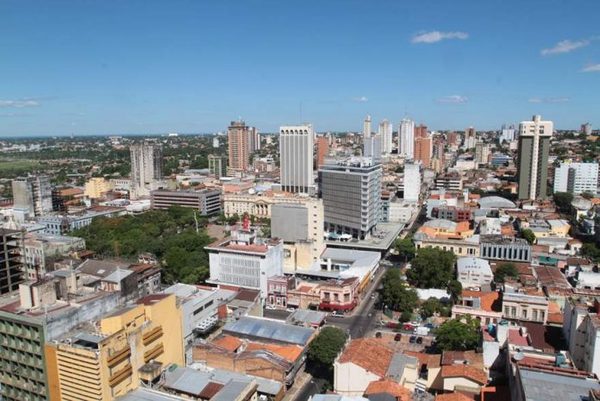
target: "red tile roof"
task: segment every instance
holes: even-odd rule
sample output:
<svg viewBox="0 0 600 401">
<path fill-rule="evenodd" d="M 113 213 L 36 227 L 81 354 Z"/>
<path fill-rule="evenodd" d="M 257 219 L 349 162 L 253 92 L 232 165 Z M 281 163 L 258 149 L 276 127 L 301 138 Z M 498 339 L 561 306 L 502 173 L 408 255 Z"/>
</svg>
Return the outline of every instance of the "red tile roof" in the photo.
<svg viewBox="0 0 600 401">
<path fill-rule="evenodd" d="M 351 341 L 347 348 L 343 352 L 338 361 L 340 363 L 353 363 L 358 366 L 381 377 L 385 376 L 390 363 L 395 351 L 387 346 L 380 340 L 373 338 L 360 338 Z"/>
<path fill-rule="evenodd" d="M 447 366 L 442 366 L 441 372 L 442 378 L 461 377 L 466 378 L 482 385 L 487 383 L 487 374 L 483 370 L 467 365 L 449 365 Z"/>
<path fill-rule="evenodd" d="M 459 392 L 453 392 L 455 393 L 450 393 L 440 394 L 436 395 L 435 400 L 436 401 L 473 401 L 473 398 Z"/>
<path fill-rule="evenodd" d="M 485 311 L 492 312 L 501 312 L 500 292 L 494 291 L 486 292 L 478 291 L 462 290 L 462 297 L 465 298 L 466 297 L 479 298 L 481 303 L 481 309 Z"/>
<path fill-rule="evenodd" d="M 391 395 L 396 398 L 397 401 L 408 401 L 412 400 L 412 393 L 407 389 L 398 383 L 393 381 L 389 379 L 382 379 L 380 380 L 371 382 L 367 387 L 364 394 L 366 395 L 379 394 L 383 393 Z"/>
<path fill-rule="evenodd" d="M 226 350 L 230 352 L 234 352 L 243 344 L 242 340 L 232 336 L 227 335 L 223 335 L 213 340 L 212 344 L 218 347 Z"/>
</svg>

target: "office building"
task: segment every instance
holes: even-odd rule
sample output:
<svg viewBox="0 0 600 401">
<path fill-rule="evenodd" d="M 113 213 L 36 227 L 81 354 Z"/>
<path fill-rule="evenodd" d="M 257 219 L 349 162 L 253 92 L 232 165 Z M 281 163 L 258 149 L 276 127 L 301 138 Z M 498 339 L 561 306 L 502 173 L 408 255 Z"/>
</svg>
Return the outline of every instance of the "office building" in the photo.
<svg viewBox="0 0 600 401">
<path fill-rule="evenodd" d="M 381 192 L 382 170 L 381 165 L 373 163 L 371 159 L 354 157 L 334 164 L 324 165 L 319 171 L 319 197 L 323 199 L 326 231 L 349 234 L 356 238 L 364 238 L 369 235 L 380 220 L 381 210 Z"/>
<path fill-rule="evenodd" d="M 393 144 L 393 127 L 389 120 L 385 119 L 379 124 L 378 133 L 381 138 L 381 146 L 382 154 L 387 155 L 392 154 Z"/>
<path fill-rule="evenodd" d="M 481 142 L 477 142 L 475 146 L 475 161 L 478 166 L 488 164 L 489 159 L 491 151 L 490 146 L 491 145 Z"/>
<path fill-rule="evenodd" d="M 87 322 L 82 329 L 65 335 L 48 344 L 46 350 L 49 375 L 49 387 L 58 394 L 60 400 L 110 401 L 135 389 L 143 384 L 149 384 L 159 379 L 164 368 L 171 364 L 184 365 L 184 359 L 182 337 L 181 314 L 174 294 L 154 294 L 137 300 L 136 304 L 118 309 L 103 317 L 97 322 Z"/>
<path fill-rule="evenodd" d="M 363 123 L 363 140 L 370 137 L 372 133 L 371 120 L 371 116 L 369 115 L 367 115 Z"/>
<path fill-rule="evenodd" d="M 47 344 L 63 335 L 78 325 L 94 320 L 115 310 L 122 301 L 118 292 L 96 291 L 88 287 L 84 287 L 74 271 L 53 272 L 56 277 L 42 281 L 22 283 L 18 292 L 6 294 L 0 298 L 0 398 L 4 401 L 52 401 L 61 399 L 56 382 L 57 374 L 47 350 Z M 79 383 L 84 381 L 76 370 Z M 67 400 L 74 398 L 61 398 Z"/>
<path fill-rule="evenodd" d="M 516 140 L 517 138 L 517 132 L 512 124 L 509 126 L 505 124 L 502 127 L 501 131 L 500 142 L 511 142 Z"/>
<path fill-rule="evenodd" d="M 223 177 L 227 176 L 227 156 L 221 155 L 212 155 L 212 154 L 208 156 L 208 163 L 210 174 L 217 178 Z"/>
<path fill-rule="evenodd" d="M 161 145 L 149 142 L 144 142 L 137 144 L 131 145 L 130 149 L 131 165 L 131 173 L 132 187 L 131 198 L 136 199 L 144 196 L 148 196 L 151 190 L 156 189 L 160 180 L 163 178 L 162 149 Z"/>
<path fill-rule="evenodd" d="M 480 257 L 492 260 L 500 260 L 510 262 L 530 262 L 532 257 L 532 249 L 530 244 L 525 240 L 521 238 L 517 238 L 499 235 L 481 235 L 480 240 Z"/>
<path fill-rule="evenodd" d="M 236 172 L 242 172 L 247 170 L 249 166 L 251 151 L 252 147 L 256 145 L 256 137 L 258 134 L 253 128 L 246 125 L 244 121 L 240 120 L 238 121 L 232 121 L 228 129 L 228 146 L 229 168 Z"/>
<path fill-rule="evenodd" d="M 282 190 L 286 192 L 297 193 L 310 193 L 314 187 L 313 166 L 314 132 L 311 124 L 296 126 L 284 126 L 280 127 L 280 136 L 279 140 L 280 152 L 280 181 Z"/>
<path fill-rule="evenodd" d="M 108 192 L 112 190 L 111 182 L 102 177 L 91 177 L 85 184 L 84 195 L 91 199 L 98 199 L 103 197 Z"/>
<path fill-rule="evenodd" d="M 432 150 L 432 138 L 425 136 L 415 137 L 414 154 L 414 161 L 419 161 L 424 168 L 429 168 L 431 164 Z"/>
<path fill-rule="evenodd" d="M 191 208 L 197 210 L 201 216 L 210 216 L 219 214 L 222 210 L 222 193 L 220 189 L 204 189 L 200 190 L 156 190 L 151 192 L 151 209 L 167 209 L 173 206 L 178 206 L 186 208 Z"/>
<path fill-rule="evenodd" d="M 555 168 L 554 181 L 554 192 L 569 192 L 576 195 L 586 192 L 596 194 L 598 190 L 598 173 L 599 167 L 598 163 L 578 163 L 562 162 L 559 167 Z"/>
<path fill-rule="evenodd" d="M 415 130 L 415 126 L 414 122 L 408 119 L 402 119 L 399 126 L 398 141 L 399 141 L 398 148 L 398 154 L 408 159 L 412 159 L 414 156 L 414 146 Z"/>
<path fill-rule="evenodd" d="M 85 249 L 85 241 L 83 238 L 66 236 L 56 236 L 39 233 L 27 233 L 24 237 L 23 244 L 25 275 L 28 280 L 35 280 L 42 279 L 48 271 L 53 270 L 53 259 L 63 256 L 67 256 L 71 252 L 81 251 Z"/>
<path fill-rule="evenodd" d="M 329 153 L 329 142 L 327 137 L 323 136 L 317 136 L 317 147 L 315 165 L 316 170 L 325 163 L 325 159 Z"/>
<path fill-rule="evenodd" d="M 543 121 L 539 115 L 534 115 L 532 121 L 525 121 L 521 122 L 519 128 L 518 167 L 518 198 L 527 200 L 546 199 L 547 194 L 548 157 L 549 155 L 550 141 L 553 133 L 553 125 L 552 121 Z"/>
<path fill-rule="evenodd" d="M 465 130 L 465 136 L 463 144 L 463 149 L 471 149 L 475 147 L 477 141 L 476 138 L 476 131 L 474 127 L 470 127 Z"/>
<path fill-rule="evenodd" d="M 230 237 L 204 248 L 209 254 L 210 275 L 209 282 L 215 284 L 260 290 L 262 299 L 266 299 L 268 294 L 267 283 L 269 277 L 283 275 L 283 241 L 277 238 L 265 239 L 259 238 L 256 232 L 250 230 L 248 226 L 244 226 L 243 228 L 232 232 Z"/>
<path fill-rule="evenodd" d="M 378 164 L 381 163 L 382 151 L 382 145 L 381 141 L 382 139 L 380 135 L 373 135 L 364 138 L 363 143 L 363 156 L 367 157 L 372 159 L 374 164 Z"/>
<path fill-rule="evenodd" d="M 414 203 L 418 203 L 421 190 L 421 164 L 417 162 L 413 163 L 405 163 L 404 170 L 404 194 L 403 199 L 407 202 Z"/>
<path fill-rule="evenodd" d="M 17 289 L 19 285 L 23 280 L 25 270 L 22 262 L 23 258 L 23 232 L 16 230 L 12 230 L 0 228 L 0 295 Z"/>
<path fill-rule="evenodd" d="M 22 221 L 26 219 L 45 215 L 53 210 L 52 203 L 52 192 L 50 182 L 48 177 L 43 175 L 33 176 L 17 178 L 12 181 L 13 201 L 14 201 L 13 208 L 18 221 Z"/>
</svg>

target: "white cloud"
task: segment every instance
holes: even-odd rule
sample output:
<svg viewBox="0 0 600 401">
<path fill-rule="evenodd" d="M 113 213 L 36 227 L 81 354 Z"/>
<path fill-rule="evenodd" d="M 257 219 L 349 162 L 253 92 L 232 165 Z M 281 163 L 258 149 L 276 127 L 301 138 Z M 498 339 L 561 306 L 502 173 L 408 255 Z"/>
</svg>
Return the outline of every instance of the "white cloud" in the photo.
<svg viewBox="0 0 600 401">
<path fill-rule="evenodd" d="M 368 98 L 365 96 L 359 96 L 361 97 L 357 97 L 353 98 L 353 101 L 358 102 L 368 102 Z"/>
<path fill-rule="evenodd" d="M 544 98 L 534 97 L 529 99 L 528 100 L 529 103 L 562 103 L 569 102 L 571 99 L 567 97 L 554 97 Z"/>
<path fill-rule="evenodd" d="M 591 65 L 588 65 L 581 69 L 581 72 L 600 72 L 600 64 L 595 64 Z"/>
<path fill-rule="evenodd" d="M 0 107 L 6 107 L 6 108 L 10 107 L 19 108 L 32 107 L 36 107 L 40 105 L 40 102 L 34 99 L 20 99 L 16 100 L 0 100 Z"/>
<path fill-rule="evenodd" d="M 541 50 L 541 54 L 545 56 L 550 55 L 568 53 L 577 49 L 588 46 L 590 44 L 590 40 L 585 39 L 583 40 L 578 40 L 574 41 L 568 40 L 563 40 L 557 43 L 554 47 Z"/>
<path fill-rule="evenodd" d="M 460 104 L 465 103 L 469 100 L 466 96 L 456 95 L 449 95 L 451 96 L 446 96 L 436 99 L 436 102 L 441 103 L 447 103 Z"/>
<path fill-rule="evenodd" d="M 432 31 L 430 32 L 423 32 L 416 35 L 412 37 L 411 42 L 414 43 L 424 43 L 428 44 L 435 43 L 448 39 L 456 39 L 465 40 L 470 36 L 464 32 L 448 32 Z"/>
</svg>

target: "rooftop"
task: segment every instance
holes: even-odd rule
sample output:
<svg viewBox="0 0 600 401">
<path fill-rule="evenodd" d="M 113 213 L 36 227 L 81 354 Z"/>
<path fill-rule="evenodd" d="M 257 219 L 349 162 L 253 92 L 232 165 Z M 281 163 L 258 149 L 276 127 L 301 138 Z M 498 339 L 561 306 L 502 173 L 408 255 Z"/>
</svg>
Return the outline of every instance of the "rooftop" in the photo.
<svg viewBox="0 0 600 401">
<path fill-rule="evenodd" d="M 371 382 L 367 387 L 364 393 L 367 396 L 375 394 L 379 394 L 383 393 L 391 395 L 398 401 L 407 401 L 412 400 L 412 392 L 407 389 L 398 383 L 392 380 L 388 379 L 382 379 L 380 380 Z"/>
<path fill-rule="evenodd" d="M 233 335 L 240 335 L 255 338 L 299 345 L 306 346 L 314 331 L 313 329 L 295 326 L 272 320 L 250 317 L 243 317 L 236 321 L 228 323 L 223 327 L 223 332 Z"/>
<path fill-rule="evenodd" d="M 441 372 L 442 378 L 459 377 L 463 377 L 478 383 L 482 385 L 487 383 L 487 375 L 482 369 L 478 368 L 468 365 L 447 365 L 442 367 Z"/>
<path fill-rule="evenodd" d="M 383 341 L 373 338 L 360 338 L 351 341 L 347 347 L 338 358 L 338 363 L 353 363 L 358 366 L 381 377 L 385 376 L 395 351 L 391 348 L 385 345 Z"/>
<path fill-rule="evenodd" d="M 560 373 L 519 367 L 519 372 L 521 384 L 524 394 L 526 400 L 561 401 L 580 401 L 588 396 L 590 390 L 600 390 L 600 385 L 597 379 L 585 377 L 568 375 Z"/>
</svg>

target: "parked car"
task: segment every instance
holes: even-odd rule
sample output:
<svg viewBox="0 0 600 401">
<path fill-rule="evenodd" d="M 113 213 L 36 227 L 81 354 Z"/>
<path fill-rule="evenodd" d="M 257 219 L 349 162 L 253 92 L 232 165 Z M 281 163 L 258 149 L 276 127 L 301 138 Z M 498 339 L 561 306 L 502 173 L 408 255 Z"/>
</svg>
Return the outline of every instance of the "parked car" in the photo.
<svg viewBox="0 0 600 401">
<path fill-rule="evenodd" d="M 401 333 L 397 333 L 394 338 L 394 341 L 400 341 L 402 337 Z"/>
<path fill-rule="evenodd" d="M 411 323 L 404 323 L 402 327 L 404 331 L 413 331 L 415 328 L 415 326 Z"/>
<path fill-rule="evenodd" d="M 409 341 L 409 342 L 413 344 L 416 343 L 417 337 L 415 336 L 410 336 Z"/>
<path fill-rule="evenodd" d="M 375 336 L 376 338 L 380 338 L 382 337 L 382 333 L 380 332 L 376 332 Z"/>
<path fill-rule="evenodd" d="M 417 337 L 416 342 L 418 344 L 422 344 L 423 342 L 423 337 L 419 337 L 421 336 Z"/>
</svg>

